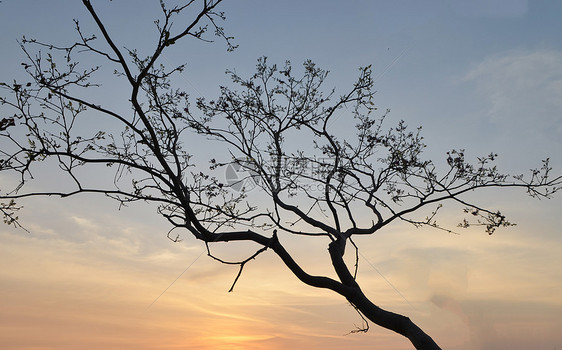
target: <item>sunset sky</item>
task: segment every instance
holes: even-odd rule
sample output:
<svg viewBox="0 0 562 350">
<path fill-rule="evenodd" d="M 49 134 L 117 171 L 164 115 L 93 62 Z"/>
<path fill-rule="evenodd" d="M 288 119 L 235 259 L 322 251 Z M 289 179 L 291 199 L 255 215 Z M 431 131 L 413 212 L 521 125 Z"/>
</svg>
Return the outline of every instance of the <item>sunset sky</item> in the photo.
<svg viewBox="0 0 562 350">
<path fill-rule="evenodd" d="M 562 171 L 562 1 L 509 0 L 447 1 L 225 0 L 222 8 L 227 17 L 224 28 L 240 47 L 230 54 L 219 40 L 212 44 L 189 41 L 165 54 L 162 63 L 172 65 L 187 62 L 187 70 L 178 82 L 192 97 L 217 96 L 227 68 L 246 76 L 252 73 L 257 58 L 264 55 L 280 64 L 289 59 L 296 66 L 308 58 L 331 72 L 325 86 L 342 92 L 354 82 L 361 66 L 372 65 L 377 93 L 374 101 L 380 110 L 390 109 L 390 124 L 402 119 L 413 128 L 421 124 L 427 146 L 427 157 L 441 158 L 450 148 L 465 149 L 469 159 L 493 152 L 499 153 L 498 166 L 507 173 L 525 173 L 549 156 L 556 175 Z M 347 334 L 363 322 L 351 306 L 334 293 L 305 286 L 296 279 L 273 253 L 267 253 L 248 264 L 234 292 L 227 293 L 238 271 L 236 266 L 225 266 L 207 257 L 204 245 L 184 234 L 182 243 L 173 243 L 165 237 L 170 228 L 151 206 L 140 204 L 124 208 L 104 197 L 80 196 L 68 199 L 40 198 L 22 201 L 21 222 L 30 232 L 0 225 L 0 348 L 17 350 L 126 349 L 312 350 L 329 349 L 412 349 L 407 339 L 372 324 L 368 334 Z M 374 304 L 410 317 L 445 349 L 461 350 L 478 349 L 562 349 L 562 193 L 549 200 L 533 200 L 523 191 L 494 191 L 476 196 L 486 205 L 499 209 L 518 226 L 499 229 L 492 237 L 477 228 L 459 231 L 459 235 L 398 224 L 378 234 L 356 240 L 361 250 L 358 282 Z M 75 39 L 73 18 L 79 19 L 84 28 L 94 30 L 81 1 L 3 0 L 0 4 L 0 82 L 23 78 L 21 62 L 25 60 L 17 41 L 24 35 L 59 44 Z M 91 0 L 121 47 L 152 49 L 151 37 L 158 1 Z M 331 274 L 325 246 L 309 239 L 286 243 L 300 263 L 314 274 Z M 122 91 L 109 83 L 99 97 L 119 106 Z M 453 228 L 459 220 L 459 211 L 452 207 L 440 220 Z M 46 172 L 32 187 L 56 181 L 55 175 Z M 0 174 L 0 190 L 5 190 L 15 179 Z M 0 118 L 11 112 L 0 105 Z"/>
</svg>

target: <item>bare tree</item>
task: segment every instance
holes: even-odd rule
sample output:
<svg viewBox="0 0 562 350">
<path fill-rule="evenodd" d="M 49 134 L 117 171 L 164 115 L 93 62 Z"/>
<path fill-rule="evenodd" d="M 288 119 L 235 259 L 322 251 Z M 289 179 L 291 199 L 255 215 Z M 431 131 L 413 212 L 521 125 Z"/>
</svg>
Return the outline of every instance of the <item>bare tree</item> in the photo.
<svg viewBox="0 0 562 350">
<path fill-rule="evenodd" d="M 163 51 L 189 37 L 210 42 L 208 30 L 225 40 L 229 51 L 235 47 L 217 22 L 225 16 L 215 9 L 222 0 L 197 2 L 193 0 L 182 6 L 169 7 L 161 1 L 161 18 L 156 24 L 158 39 L 150 55 L 143 57 L 134 49 L 120 49 L 89 0 L 82 1 L 97 26 L 101 39 L 83 32 L 77 21 L 75 28 L 79 39 L 71 45 L 60 46 L 24 38 L 20 43 L 28 61 L 23 64 L 30 82 L 0 83 L 5 92 L 0 101 L 14 115 L 0 120 L 1 151 L 0 171 L 13 174 L 20 180 L 14 189 L 3 189 L 1 210 L 7 223 L 18 225 L 16 200 L 24 197 L 51 196 L 66 197 L 81 194 L 102 194 L 124 204 L 140 201 L 155 203 L 159 214 L 168 220 L 172 228 L 188 232 L 206 244 L 209 256 L 221 262 L 240 266 L 230 290 L 236 286 L 246 264 L 267 251 L 273 251 L 300 281 L 312 287 L 329 289 L 343 296 L 364 318 L 407 337 L 417 349 L 440 349 L 436 343 L 407 317 L 384 310 L 372 302 L 362 291 L 357 280 L 358 250 L 353 237 L 373 234 L 398 221 L 450 231 L 436 222 L 438 212 L 445 202 L 459 203 L 465 210 L 458 227 L 482 225 L 490 235 L 496 228 L 512 225 L 501 212 L 479 205 L 466 196 L 469 192 L 514 187 L 524 189 L 533 197 L 548 197 L 561 188 L 562 177 L 551 178 L 548 160 L 527 176 L 502 174 L 493 163 L 497 155 L 492 153 L 469 163 L 461 149 L 447 152 L 440 170 L 435 162 L 421 157 L 425 146 L 419 129 L 410 130 L 403 121 L 388 129 L 384 124 L 386 112 L 378 112 L 373 103 L 373 83 L 370 67 L 362 68 L 355 84 L 344 94 L 336 95 L 335 90 L 325 91 L 322 86 L 328 73 L 307 60 L 297 74 L 288 61 L 281 67 L 259 58 L 256 73 L 247 79 L 229 71 L 234 87 L 222 87 L 216 100 L 198 99 L 195 106 L 190 106 L 187 93 L 171 87 L 171 78 L 183 71 L 183 66 L 167 69 L 160 63 Z M 337 279 L 309 274 L 282 244 L 303 235 L 316 238 L 320 248 L 327 247 Z M 113 110 L 88 92 L 100 87 L 94 80 L 102 63 L 115 70 L 115 79 L 128 85 L 129 89 L 122 102 L 131 105 L 130 114 Z M 25 191 L 36 167 L 43 162 L 53 164 L 72 181 L 56 190 Z M 210 242 L 251 241 L 260 247 L 240 261 L 229 261 L 213 254 Z M 196 134 L 204 135 L 207 142 L 223 152 L 204 166 L 192 161 L 193 150 L 185 149 L 185 140 Z M 104 186 L 89 184 L 88 169 L 114 174 Z M 350 124 L 356 124 L 351 135 L 332 127 L 344 109 Z M 172 21 L 187 10 L 193 19 L 176 32 L 172 31 Z M 95 56 L 101 64 L 82 68 L 77 58 L 86 53 Z M 344 260 L 345 248 L 351 248 L 356 263 L 350 267 Z M 97 130 L 82 127 L 89 120 L 96 120 Z M 218 176 L 220 169 L 232 175 L 225 182 Z M 180 236 L 168 234 L 173 241 Z"/>
</svg>

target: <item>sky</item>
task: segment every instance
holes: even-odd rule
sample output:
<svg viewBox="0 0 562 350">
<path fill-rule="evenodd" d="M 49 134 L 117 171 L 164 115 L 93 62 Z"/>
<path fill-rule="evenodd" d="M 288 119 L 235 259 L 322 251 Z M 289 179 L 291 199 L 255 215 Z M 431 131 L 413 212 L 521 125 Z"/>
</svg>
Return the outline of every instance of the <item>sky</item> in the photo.
<svg viewBox="0 0 562 350">
<path fill-rule="evenodd" d="M 218 95 L 218 87 L 228 81 L 223 72 L 229 68 L 244 76 L 253 72 L 257 58 L 264 55 L 280 64 L 289 59 L 296 65 L 308 58 L 330 71 L 326 84 L 342 92 L 356 80 L 359 67 L 372 65 L 375 79 L 375 104 L 382 110 L 390 108 L 389 121 L 405 120 L 412 128 L 421 124 L 429 156 L 439 157 L 452 148 L 463 149 L 472 158 L 494 151 L 499 154 L 498 167 L 512 173 L 524 173 L 548 156 L 556 174 L 562 173 L 562 2 L 511 0 L 445 1 L 225 0 L 222 7 L 227 17 L 224 27 L 240 47 L 229 54 L 222 43 L 189 42 L 164 54 L 163 63 L 171 65 L 187 62 L 187 72 L 177 82 L 194 97 Z M 247 266 L 234 292 L 227 293 L 238 269 L 207 258 L 203 245 L 186 235 L 180 244 L 165 239 L 169 228 L 151 206 L 141 204 L 118 210 L 118 204 L 104 198 L 84 196 L 66 199 L 40 198 L 24 201 L 20 219 L 29 232 L 0 225 L 0 349 L 227 349 L 411 349 L 410 342 L 373 324 L 367 334 L 349 334 L 362 320 L 345 300 L 336 294 L 301 285 L 273 254 L 264 254 Z M 536 201 L 521 191 L 498 191 L 477 197 L 484 203 L 501 209 L 517 226 L 499 230 L 491 236 L 476 228 L 457 235 L 398 224 L 374 236 L 358 238 L 361 251 L 358 283 L 376 305 L 409 316 L 445 349 L 562 349 L 562 305 L 562 196 Z M 77 18 L 85 30 L 95 30 L 79 1 L 3 0 L 0 4 L 0 82 L 23 77 L 20 63 L 25 60 L 16 40 L 23 35 L 57 43 L 75 39 L 72 18 Z M 156 1 L 92 1 L 121 46 L 150 50 Z M 286 242 L 299 261 L 314 273 L 329 273 L 324 246 L 306 239 Z M 108 84 L 95 97 L 119 107 L 119 86 Z M 56 182 L 56 174 L 47 173 L 33 187 Z M 455 225 L 459 213 L 451 209 L 441 221 Z M 14 181 L 2 174 L 0 189 Z"/>
</svg>

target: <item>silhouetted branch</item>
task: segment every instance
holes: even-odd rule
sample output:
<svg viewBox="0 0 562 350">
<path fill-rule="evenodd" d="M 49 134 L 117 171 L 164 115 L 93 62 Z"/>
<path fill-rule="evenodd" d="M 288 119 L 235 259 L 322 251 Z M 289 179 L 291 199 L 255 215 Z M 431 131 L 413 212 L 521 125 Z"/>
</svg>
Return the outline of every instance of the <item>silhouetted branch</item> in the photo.
<svg viewBox="0 0 562 350">
<path fill-rule="evenodd" d="M 468 193 L 520 187 L 535 198 L 548 198 L 562 188 L 562 177 L 553 176 L 548 158 L 527 176 L 501 173 L 494 164 L 497 157 L 493 152 L 469 163 L 463 150 L 451 150 L 444 155 L 444 167 L 424 157 L 425 146 L 420 127 L 412 129 L 403 121 L 387 126 L 388 110 L 379 113 L 373 102 L 374 92 L 370 66 L 361 68 L 356 82 L 339 96 L 334 89 L 324 89 L 329 74 L 307 59 L 299 69 L 286 62 L 280 67 L 263 57 L 257 60 L 256 73 L 246 79 L 229 70 L 232 86 L 221 86 L 217 99 L 198 98 L 193 109 L 187 92 L 172 88 L 172 78 L 184 72 L 184 64 L 168 69 L 161 64 L 162 54 L 172 46 L 191 38 L 209 42 L 209 31 L 226 42 L 229 51 L 236 47 L 219 23 L 226 17 L 216 9 L 222 0 L 191 0 L 170 7 L 162 0 L 160 18 L 155 21 L 156 43 L 149 55 L 142 57 L 135 48 L 122 48 L 89 0 L 82 1 L 100 36 L 85 33 L 75 20 L 76 42 L 66 45 L 55 45 L 23 37 L 20 44 L 27 61 L 21 64 L 31 81 L 0 83 L 0 104 L 13 111 L 13 116 L 0 118 L 0 171 L 18 178 L 14 188 L 2 190 L 0 209 L 6 223 L 21 227 L 14 213 L 20 209 L 14 200 L 37 196 L 66 197 L 93 194 L 108 196 L 123 206 L 140 200 L 156 204 L 158 213 L 170 223 L 168 238 L 178 243 L 182 230 L 205 243 L 209 257 L 219 262 L 240 267 L 229 291 L 233 290 L 248 262 L 270 249 L 301 282 L 313 287 L 329 289 L 345 297 L 367 324 L 354 332 L 368 331 L 368 320 L 405 336 L 419 349 L 438 349 L 437 344 L 408 318 L 379 308 L 366 297 L 358 285 L 359 248 L 353 240 L 353 235 L 370 235 L 398 221 L 453 232 L 437 223 L 442 206 L 450 202 L 463 205 L 465 218 L 458 227 L 483 226 L 490 235 L 496 228 L 514 225 L 498 210 L 491 209 L 468 197 Z M 278 233 L 286 239 L 304 235 L 326 244 L 336 278 L 308 274 L 281 242 Z M 124 113 L 98 101 L 94 92 L 101 85 L 95 81 L 104 63 L 114 69 L 114 80 L 128 85 L 120 98 L 131 107 Z M 215 141 L 222 159 L 211 158 L 206 165 L 192 161 L 191 150 L 185 149 L 185 141 L 199 133 L 210 143 Z M 229 261 L 211 253 L 210 243 L 249 242 L 259 246 L 239 260 Z M 54 184 L 55 190 L 28 190 L 28 182 L 44 167 L 68 176 L 69 182 Z M 86 52 L 101 63 L 82 69 L 77 59 Z M 192 20 L 183 22 L 178 32 L 171 26 L 181 13 L 191 12 Z M 351 270 L 344 258 L 348 242 L 354 248 L 355 264 Z M 110 176 L 98 179 L 103 185 L 90 186 L 88 180 L 96 172 Z M 342 126 L 355 133 L 354 138 L 335 123 L 338 117 L 347 118 Z M 225 182 L 218 176 L 230 172 Z"/>
</svg>

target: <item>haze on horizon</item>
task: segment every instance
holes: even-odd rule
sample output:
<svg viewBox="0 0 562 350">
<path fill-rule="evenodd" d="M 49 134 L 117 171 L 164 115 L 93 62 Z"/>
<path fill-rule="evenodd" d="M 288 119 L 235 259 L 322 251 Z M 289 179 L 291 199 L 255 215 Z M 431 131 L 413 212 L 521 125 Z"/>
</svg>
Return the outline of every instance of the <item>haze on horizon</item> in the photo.
<svg viewBox="0 0 562 350">
<path fill-rule="evenodd" d="M 0 225 L 0 348 L 13 349 L 246 349 L 411 349 L 408 341 L 372 324 L 369 333 L 346 335 L 362 320 L 340 296 L 301 285 L 272 254 L 264 254 L 248 265 L 234 293 L 227 292 L 238 270 L 207 259 L 203 244 L 188 237 L 178 245 L 165 238 L 169 227 L 151 208 L 141 204 L 118 210 L 118 204 L 99 197 L 79 197 L 62 200 L 45 198 L 23 201 L 24 210 L 19 214 L 29 233 Z M 331 71 L 326 86 L 345 89 L 357 78 L 358 67 L 372 64 L 378 92 L 374 101 L 381 111 L 390 107 L 389 122 L 403 119 L 412 127 L 421 125 L 430 156 L 439 157 L 452 148 L 465 148 L 471 158 L 494 151 L 500 155 L 500 164 L 506 171 L 525 172 L 548 156 L 557 174 L 562 170 L 562 2 L 521 0 L 397 2 L 367 1 L 225 1 L 223 8 L 227 17 L 224 27 L 240 47 L 230 54 L 221 43 L 193 45 L 194 50 L 164 57 L 172 65 L 188 61 L 184 82 L 192 97 L 218 95 L 218 86 L 227 82 L 224 71 L 233 68 L 240 74 L 253 72 L 257 57 L 264 55 L 281 64 L 288 58 L 296 66 L 306 58 Z M 562 234 L 562 196 L 546 201 L 534 201 L 521 192 L 497 192 L 483 199 L 502 209 L 518 226 L 498 230 L 492 237 L 475 228 L 456 236 L 439 231 L 400 225 L 378 235 L 358 240 L 361 251 L 359 278 L 366 293 L 380 306 L 413 317 L 444 349 L 562 349 Z M 72 18 L 78 18 L 86 27 L 89 20 L 78 1 L 4 1 L 0 3 L 1 48 L 0 81 L 23 77 L 20 63 L 25 59 L 16 40 L 23 35 L 59 42 L 74 38 Z M 154 13 L 151 6 L 131 6 L 131 2 L 100 2 L 100 12 L 124 45 L 143 45 L 151 28 Z M 305 239 L 291 246 L 298 259 L 317 273 L 323 273 L 327 256 L 311 254 L 313 242 Z M 443 221 L 456 224 L 453 210 Z M 112 86 L 103 91 L 112 104 Z M 133 20 L 146 25 L 131 26 Z M 1 175 L 0 184 L 10 181 Z"/>
</svg>

